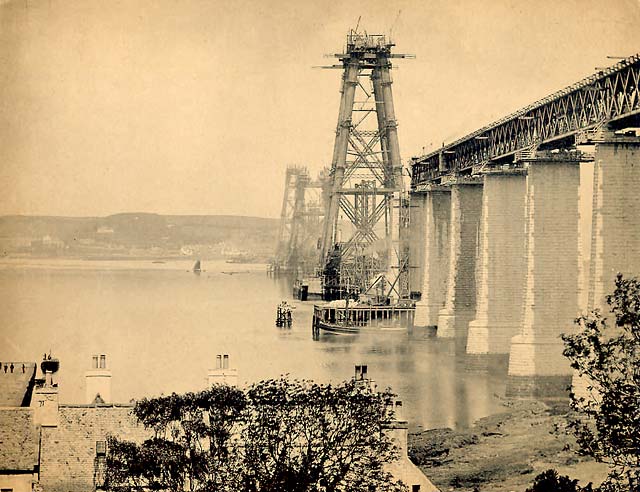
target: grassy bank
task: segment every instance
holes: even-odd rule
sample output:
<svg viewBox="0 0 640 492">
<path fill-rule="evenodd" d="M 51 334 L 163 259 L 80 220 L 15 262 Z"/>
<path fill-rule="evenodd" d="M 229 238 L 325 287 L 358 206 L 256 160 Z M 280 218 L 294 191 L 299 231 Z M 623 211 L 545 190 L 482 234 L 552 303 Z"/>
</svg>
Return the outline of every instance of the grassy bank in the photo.
<svg viewBox="0 0 640 492">
<path fill-rule="evenodd" d="M 606 467 L 586 457 L 578 455 L 574 438 L 564 430 L 570 410 L 567 402 L 505 401 L 505 412 L 481 419 L 471 428 L 465 431 L 454 431 L 450 429 L 438 429 L 414 432 L 409 435 L 409 454 L 412 459 L 441 491 L 524 492 L 532 483 L 535 476 L 550 468 L 555 468 L 561 473 L 580 480 L 582 486 L 591 481 L 597 485 L 606 477 Z"/>
</svg>

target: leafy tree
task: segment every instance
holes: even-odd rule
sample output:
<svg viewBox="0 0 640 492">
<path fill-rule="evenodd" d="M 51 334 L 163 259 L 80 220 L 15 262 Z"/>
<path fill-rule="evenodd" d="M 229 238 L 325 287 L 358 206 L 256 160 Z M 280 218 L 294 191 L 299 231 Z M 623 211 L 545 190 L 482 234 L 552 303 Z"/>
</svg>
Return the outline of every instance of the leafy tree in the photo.
<svg viewBox="0 0 640 492">
<path fill-rule="evenodd" d="M 169 491 L 230 490 L 223 487 L 233 487 L 236 470 L 239 466 L 238 460 L 234 453 L 235 439 L 246 404 L 245 395 L 239 390 L 229 386 L 214 386 L 207 391 L 142 400 L 136 403 L 133 413 L 142 424 L 153 432 L 153 437 L 140 444 L 122 441 L 110 436 L 106 466 L 105 487 L 112 490 L 165 490 Z"/>
<path fill-rule="evenodd" d="M 350 381 L 335 386 L 281 379 L 260 382 L 247 390 L 248 410 L 242 439 L 245 445 L 244 475 L 247 483 L 251 484 L 248 490 L 276 490 L 280 491 L 337 490 L 363 491 L 376 490 L 398 490 L 398 486 L 384 470 L 383 464 L 395 458 L 393 444 L 385 432 L 385 426 L 389 424 L 388 405 L 392 398 L 392 394 L 372 392 L 360 382 Z"/>
<path fill-rule="evenodd" d="M 618 274 L 614 293 L 606 298 L 615 319 L 615 327 L 608 326 L 606 318 L 598 311 L 576 320 L 581 329 L 578 333 L 563 336 L 565 344 L 564 355 L 570 359 L 572 367 L 588 382 L 588 396 L 571 395 L 572 405 L 583 417 L 570 422 L 582 451 L 600 461 L 610 465 L 610 473 L 606 481 L 601 485 L 600 490 L 634 492 L 640 491 L 640 281 L 636 279 L 624 279 L 622 275 Z"/>
<path fill-rule="evenodd" d="M 394 396 L 388 392 L 373 392 L 360 381 L 350 381 L 337 385 L 324 385 L 282 378 L 260 382 L 243 391 L 225 386 L 216 386 L 204 392 L 142 400 L 135 405 L 134 414 L 145 426 L 153 431 L 154 437 L 139 445 L 110 438 L 107 460 L 107 488 L 111 490 L 207 491 L 288 492 L 323 491 L 400 491 L 406 488 L 385 471 L 384 463 L 395 459 L 395 448 L 386 431 L 392 417 L 389 404 Z"/>
<path fill-rule="evenodd" d="M 590 484 L 583 488 L 578 485 L 578 480 L 571 479 L 567 476 L 560 476 L 557 471 L 553 469 L 549 469 L 535 477 L 532 487 L 528 488 L 526 492 L 592 492 L 592 485 Z"/>
</svg>

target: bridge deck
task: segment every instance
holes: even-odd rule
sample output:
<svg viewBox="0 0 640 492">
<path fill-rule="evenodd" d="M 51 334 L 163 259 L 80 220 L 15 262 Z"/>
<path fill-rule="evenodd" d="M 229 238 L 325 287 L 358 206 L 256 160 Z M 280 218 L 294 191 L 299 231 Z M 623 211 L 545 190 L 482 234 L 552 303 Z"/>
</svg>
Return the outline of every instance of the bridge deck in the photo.
<svg viewBox="0 0 640 492">
<path fill-rule="evenodd" d="M 412 167 L 412 189 L 417 192 L 425 185 L 438 182 L 445 176 L 460 173 L 476 173 L 492 162 L 509 159 L 524 157 L 537 148 L 551 148 L 566 145 L 567 139 L 572 144 L 586 140 L 589 134 L 600 128 L 604 123 L 627 119 L 640 114 L 640 54 L 637 54 L 549 96 L 424 156 L 413 158 Z"/>
</svg>

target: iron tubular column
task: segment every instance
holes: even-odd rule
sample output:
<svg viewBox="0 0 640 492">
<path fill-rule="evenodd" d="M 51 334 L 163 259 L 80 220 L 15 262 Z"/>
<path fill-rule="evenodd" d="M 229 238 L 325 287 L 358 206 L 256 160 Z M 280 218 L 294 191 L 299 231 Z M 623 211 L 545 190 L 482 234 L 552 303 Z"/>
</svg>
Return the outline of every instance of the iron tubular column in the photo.
<svg viewBox="0 0 640 492">
<path fill-rule="evenodd" d="M 380 69 L 377 67 L 372 70 L 371 77 L 374 95 L 378 125 L 378 129 L 380 138 L 382 153 L 382 157 L 385 170 L 390 169 L 388 164 L 389 160 L 387 136 L 386 131 L 387 123 L 382 89 Z M 388 177 L 385 181 L 385 186 L 389 186 L 390 183 Z"/>
<path fill-rule="evenodd" d="M 393 99 L 391 85 L 392 83 L 389 68 L 389 64 L 387 60 L 383 58 L 384 62 L 380 68 L 382 91 L 386 123 L 386 133 L 390 164 L 393 171 L 393 187 L 399 187 L 401 184 L 401 172 L 402 166 L 398 138 Z"/>
<path fill-rule="evenodd" d="M 334 147 L 332 167 L 333 177 L 333 184 L 329 201 L 329 209 L 325 219 L 321 259 L 322 265 L 326 261 L 327 255 L 335 242 L 336 229 L 341 196 L 339 192 L 342 185 L 346 161 L 348 140 L 351 128 L 352 114 L 356 86 L 358 82 L 359 65 L 357 60 L 345 62 L 345 71 L 343 81 L 339 118 Z"/>
<path fill-rule="evenodd" d="M 379 57 L 380 70 L 380 74 L 386 126 L 385 132 L 388 149 L 388 162 L 387 187 L 397 189 L 395 193 L 388 195 L 390 220 L 389 221 L 390 232 L 389 259 L 388 267 L 390 274 L 396 269 L 395 275 L 400 275 L 404 258 L 404 248 L 400 243 L 400 226 L 399 222 L 400 208 L 400 192 L 402 185 L 402 167 L 397 130 L 391 85 L 390 64 L 386 57 Z"/>
</svg>

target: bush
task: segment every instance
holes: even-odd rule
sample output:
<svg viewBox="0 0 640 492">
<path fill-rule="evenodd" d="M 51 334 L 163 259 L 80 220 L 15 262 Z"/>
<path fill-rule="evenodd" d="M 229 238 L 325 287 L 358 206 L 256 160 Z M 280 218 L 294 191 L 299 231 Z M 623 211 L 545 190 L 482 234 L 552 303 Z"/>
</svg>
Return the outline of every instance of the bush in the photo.
<svg viewBox="0 0 640 492">
<path fill-rule="evenodd" d="M 548 469 L 548 470 L 536 476 L 532 487 L 528 488 L 526 492 L 592 492 L 592 484 L 588 484 L 585 488 L 578 486 L 578 480 L 573 480 L 566 476 L 562 476 L 554 469 Z"/>
<path fill-rule="evenodd" d="M 612 295 L 607 296 L 607 302 L 615 319 L 614 327 L 598 310 L 576 320 L 581 329 L 575 334 L 562 336 L 565 343 L 564 355 L 569 358 L 572 366 L 588 383 L 586 396 L 571 395 L 572 406 L 581 416 L 570 423 L 582 452 L 611 467 L 607 480 L 599 487 L 602 492 L 640 492 L 640 281 L 634 278 L 625 280 L 619 273 L 615 281 L 616 288 Z"/>
</svg>

